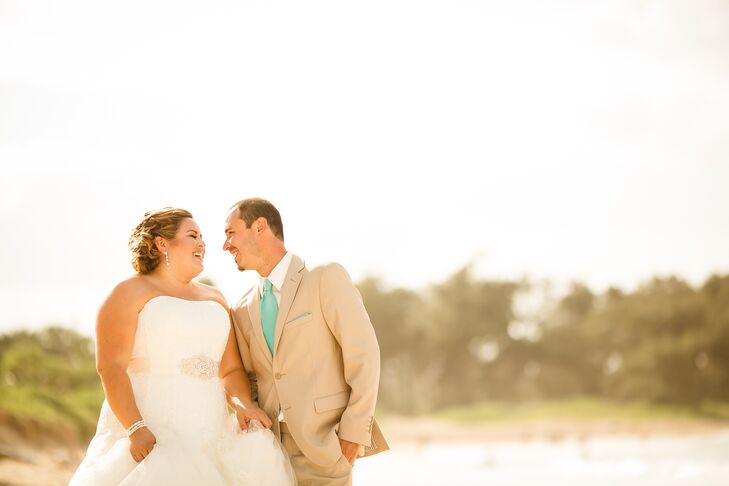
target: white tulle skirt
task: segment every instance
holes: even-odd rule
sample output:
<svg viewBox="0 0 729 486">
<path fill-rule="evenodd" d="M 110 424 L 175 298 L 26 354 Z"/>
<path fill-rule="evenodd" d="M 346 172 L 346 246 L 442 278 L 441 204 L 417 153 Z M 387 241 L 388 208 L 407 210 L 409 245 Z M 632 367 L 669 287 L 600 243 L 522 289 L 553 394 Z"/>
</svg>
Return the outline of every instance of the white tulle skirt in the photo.
<svg viewBox="0 0 729 486">
<path fill-rule="evenodd" d="M 228 415 L 222 386 L 218 379 L 205 382 L 182 376 L 155 379 L 146 375 L 135 377 L 132 382 L 140 411 L 157 442 L 151 453 L 139 463 L 134 462 L 129 451 L 130 441 L 106 401 L 102 406 L 96 434 L 89 445 L 86 456 L 70 481 L 69 486 L 91 486 L 194 485 L 287 486 L 296 485 L 295 476 L 285 452 L 270 430 L 258 428 L 249 432 L 241 431 L 234 416 Z"/>
</svg>

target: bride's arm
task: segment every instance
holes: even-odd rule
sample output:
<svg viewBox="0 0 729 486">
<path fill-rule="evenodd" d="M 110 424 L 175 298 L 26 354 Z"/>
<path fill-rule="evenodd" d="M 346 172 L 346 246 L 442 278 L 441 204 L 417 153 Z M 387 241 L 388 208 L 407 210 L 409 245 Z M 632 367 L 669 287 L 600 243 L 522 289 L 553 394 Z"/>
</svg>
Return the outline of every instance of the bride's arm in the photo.
<svg viewBox="0 0 729 486">
<path fill-rule="evenodd" d="M 235 411 L 239 422 L 242 429 L 246 430 L 250 420 L 255 419 L 260 421 L 266 428 L 270 428 L 272 423 L 268 416 L 252 401 L 250 384 L 239 354 L 236 336 L 231 323 L 228 341 L 220 363 L 220 375 L 226 394 L 229 403 Z"/>
<path fill-rule="evenodd" d="M 136 403 L 127 369 L 130 360 L 136 329 L 138 310 L 129 304 L 131 297 L 123 284 L 115 289 L 102 305 L 97 316 L 96 331 L 96 369 L 101 379 L 107 401 L 116 417 L 126 430 L 142 418 Z M 135 461 L 139 462 L 151 451 L 156 441 L 153 435 L 145 426 L 130 435 L 130 452 Z"/>
</svg>

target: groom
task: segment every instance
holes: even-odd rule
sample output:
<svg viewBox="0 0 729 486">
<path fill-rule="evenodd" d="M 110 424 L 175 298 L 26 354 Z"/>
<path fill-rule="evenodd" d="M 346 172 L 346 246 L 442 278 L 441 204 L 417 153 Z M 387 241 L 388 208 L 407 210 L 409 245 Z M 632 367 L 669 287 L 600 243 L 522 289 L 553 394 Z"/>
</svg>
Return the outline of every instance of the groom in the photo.
<svg viewBox="0 0 729 486">
<path fill-rule="evenodd" d="M 351 485 L 352 464 L 357 456 L 373 454 L 388 449 L 374 418 L 380 371 L 379 348 L 373 328 L 358 292 L 344 268 L 335 262 L 308 271 L 301 259 L 285 250 L 282 220 L 278 210 L 267 200 L 253 198 L 243 200 L 232 206 L 226 220 L 224 249 L 233 255 L 239 270 L 255 270 L 259 275 L 259 284 L 247 292 L 232 309 L 235 330 L 243 363 L 247 371 L 253 373 L 257 382 L 259 406 L 273 419 L 273 432 L 278 435 L 292 462 L 299 486 L 320 485 Z"/>
</svg>

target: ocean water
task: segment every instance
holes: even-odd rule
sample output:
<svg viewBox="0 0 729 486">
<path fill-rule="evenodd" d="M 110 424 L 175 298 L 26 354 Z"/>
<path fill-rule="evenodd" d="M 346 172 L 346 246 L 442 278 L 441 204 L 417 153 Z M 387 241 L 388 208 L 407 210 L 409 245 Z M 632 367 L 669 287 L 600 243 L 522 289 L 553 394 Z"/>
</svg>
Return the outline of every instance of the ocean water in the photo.
<svg viewBox="0 0 729 486">
<path fill-rule="evenodd" d="M 585 440 L 509 442 L 467 443 L 460 444 L 431 442 L 422 444 L 394 444 L 392 450 L 372 457 L 358 460 L 354 468 L 354 482 L 355 486 L 423 485 L 480 486 L 484 485 L 517 486 L 557 485 L 618 486 L 725 486 L 729 485 L 729 432 L 718 434 L 677 437 L 601 437 Z"/>
</svg>

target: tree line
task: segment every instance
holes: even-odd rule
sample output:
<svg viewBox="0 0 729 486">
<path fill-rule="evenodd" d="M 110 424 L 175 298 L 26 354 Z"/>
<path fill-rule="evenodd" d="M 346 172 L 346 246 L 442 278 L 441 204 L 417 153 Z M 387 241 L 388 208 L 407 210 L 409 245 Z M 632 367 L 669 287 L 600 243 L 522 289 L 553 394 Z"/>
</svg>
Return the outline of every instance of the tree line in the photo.
<svg viewBox="0 0 729 486">
<path fill-rule="evenodd" d="M 697 288 L 677 278 L 655 278 L 630 293 L 613 288 L 599 294 L 576 282 L 562 297 L 556 298 L 544 282 L 498 281 L 477 278 L 467 266 L 440 283 L 421 290 L 385 287 L 377 278 L 367 278 L 358 285 L 378 336 L 381 350 L 382 370 L 379 404 L 385 410 L 403 413 L 423 413 L 492 400 L 517 401 L 584 396 L 697 406 L 708 400 L 729 402 L 729 276 L 712 276 Z M 19 414 L 30 414 L 48 419 L 66 418 L 88 433 L 94 425 L 103 394 L 95 370 L 92 340 L 73 331 L 56 326 L 35 332 L 21 331 L 0 335 L 0 409 Z"/>
<path fill-rule="evenodd" d="M 358 285 L 374 324 L 381 347 L 382 369 L 380 400 L 383 407 L 402 412 L 421 412 L 491 400 L 512 401 L 588 396 L 617 400 L 636 400 L 698 407 L 705 401 L 729 401 L 729 276 L 712 276 L 696 289 L 679 278 L 655 278 L 629 293 L 613 288 L 598 294 L 576 282 L 563 297 L 550 299 L 549 284 L 478 279 L 466 266 L 445 281 L 418 292 L 404 289 L 387 289 L 374 277 Z M 542 302 L 529 307 L 530 299 Z"/>
</svg>

